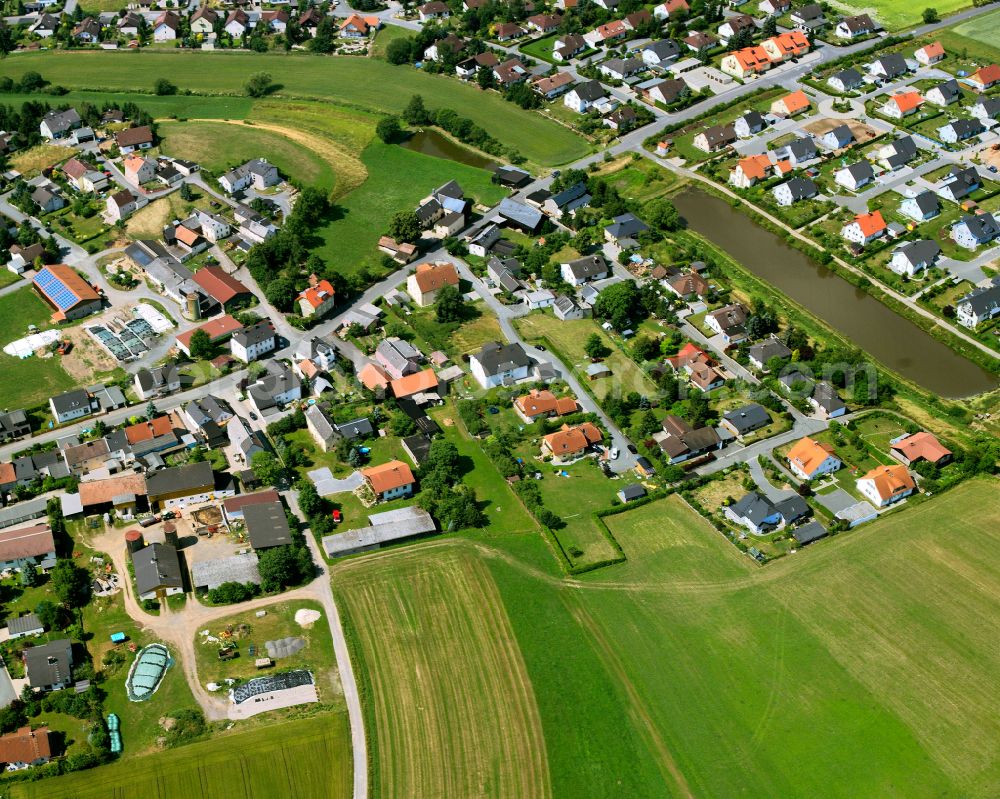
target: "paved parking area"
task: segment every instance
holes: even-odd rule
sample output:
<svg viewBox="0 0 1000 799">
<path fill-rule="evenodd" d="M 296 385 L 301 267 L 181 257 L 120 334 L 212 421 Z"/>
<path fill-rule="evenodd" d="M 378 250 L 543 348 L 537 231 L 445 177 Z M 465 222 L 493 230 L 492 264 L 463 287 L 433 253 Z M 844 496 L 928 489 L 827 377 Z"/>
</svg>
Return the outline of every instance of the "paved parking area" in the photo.
<svg viewBox="0 0 1000 799">
<path fill-rule="evenodd" d="M 834 515 L 835 515 L 857 504 L 858 500 L 843 489 L 838 488 L 834 491 L 826 494 L 817 494 L 816 499 Z"/>
</svg>

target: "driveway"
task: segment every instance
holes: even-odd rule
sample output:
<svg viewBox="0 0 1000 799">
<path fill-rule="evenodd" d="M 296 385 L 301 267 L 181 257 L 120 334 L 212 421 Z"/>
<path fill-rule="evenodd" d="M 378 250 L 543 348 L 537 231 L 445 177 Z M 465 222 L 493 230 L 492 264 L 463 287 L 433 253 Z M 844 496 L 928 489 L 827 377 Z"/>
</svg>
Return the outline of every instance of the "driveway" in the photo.
<svg viewBox="0 0 1000 799">
<path fill-rule="evenodd" d="M 816 494 L 816 499 L 835 516 L 839 513 L 853 506 L 858 504 L 858 500 L 843 489 L 839 488 L 829 493 L 823 494 Z"/>
<path fill-rule="evenodd" d="M 8 671 L 5 665 L 0 665 L 0 708 L 6 708 L 17 699 L 17 694 Z"/>
<path fill-rule="evenodd" d="M 340 479 L 334 478 L 329 468 L 324 467 L 319 469 L 307 472 L 308 476 L 315 485 L 318 493 L 322 496 L 353 491 L 364 483 L 364 478 L 358 470 L 354 472 L 346 478 Z"/>
</svg>

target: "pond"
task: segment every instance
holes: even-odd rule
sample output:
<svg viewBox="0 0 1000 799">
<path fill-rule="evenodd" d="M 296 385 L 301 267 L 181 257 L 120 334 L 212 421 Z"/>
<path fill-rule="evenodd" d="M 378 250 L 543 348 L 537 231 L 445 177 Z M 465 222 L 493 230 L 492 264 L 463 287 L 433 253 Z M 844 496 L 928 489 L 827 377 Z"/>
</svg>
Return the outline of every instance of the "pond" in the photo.
<svg viewBox="0 0 1000 799">
<path fill-rule="evenodd" d="M 415 132 L 399 145 L 403 148 L 435 157 L 449 159 L 469 166 L 487 169 L 491 169 L 497 165 L 493 160 L 483 155 L 461 145 L 434 129 L 423 129 Z"/>
<path fill-rule="evenodd" d="M 676 207 L 692 229 L 723 249 L 746 267 L 831 326 L 887 367 L 931 392 L 949 398 L 965 397 L 992 389 L 999 383 L 997 377 L 957 353 L 914 324 L 835 273 L 819 264 L 722 200 L 699 189 L 688 188 L 674 198 Z"/>
</svg>

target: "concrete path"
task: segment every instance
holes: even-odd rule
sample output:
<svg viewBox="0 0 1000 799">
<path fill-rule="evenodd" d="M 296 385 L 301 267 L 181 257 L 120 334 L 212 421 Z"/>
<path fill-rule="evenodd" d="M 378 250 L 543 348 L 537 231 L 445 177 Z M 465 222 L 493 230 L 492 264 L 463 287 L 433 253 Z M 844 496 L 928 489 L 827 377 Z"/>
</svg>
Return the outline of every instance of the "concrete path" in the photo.
<svg viewBox="0 0 1000 799">
<path fill-rule="evenodd" d="M 347 477 L 342 479 L 334 478 L 329 468 L 323 468 L 307 472 L 309 479 L 315 484 L 317 492 L 322 496 L 328 496 L 333 494 L 353 491 L 363 484 L 364 479 L 360 472 L 356 471 Z"/>
</svg>

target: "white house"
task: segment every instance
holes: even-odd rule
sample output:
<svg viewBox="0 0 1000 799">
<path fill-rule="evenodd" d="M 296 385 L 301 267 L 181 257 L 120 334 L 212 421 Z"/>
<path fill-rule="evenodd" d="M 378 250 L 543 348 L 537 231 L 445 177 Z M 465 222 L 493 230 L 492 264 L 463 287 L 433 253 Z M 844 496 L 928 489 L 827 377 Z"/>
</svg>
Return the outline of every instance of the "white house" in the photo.
<svg viewBox="0 0 1000 799">
<path fill-rule="evenodd" d="M 974 330 L 979 324 L 994 318 L 1000 314 L 1000 282 L 995 279 L 991 285 L 977 288 L 957 301 L 956 306 L 956 318 L 959 323 L 968 328 Z"/>
<path fill-rule="evenodd" d="M 501 385 L 513 383 L 528 378 L 531 367 L 531 359 L 519 343 L 500 345 L 494 341 L 483 345 L 479 352 L 470 356 L 469 364 L 471 372 L 481 386 L 486 389 L 494 388 Z"/>
<path fill-rule="evenodd" d="M 866 161 L 862 161 L 850 165 L 836 171 L 834 178 L 836 183 L 851 191 L 856 191 L 874 180 L 874 171 L 870 163 Z"/>
<path fill-rule="evenodd" d="M 916 490 L 916 485 L 906 466 L 901 464 L 893 465 L 880 465 L 855 482 L 859 492 L 877 508 L 885 507 L 910 495 Z"/>
<path fill-rule="evenodd" d="M 897 247 L 893 251 L 889 265 L 892 270 L 898 274 L 913 277 L 922 270 L 932 267 L 942 251 L 935 240 L 918 240 L 912 242 L 908 242 Z"/>
<path fill-rule="evenodd" d="M 564 95 L 564 105 L 579 113 L 586 113 L 597 103 L 607 99 L 607 92 L 599 81 L 591 80 L 576 86 Z"/>
<path fill-rule="evenodd" d="M 243 328 L 233 333 L 230 342 L 231 351 L 233 356 L 245 363 L 250 363 L 275 350 L 277 345 L 277 337 L 273 323 L 268 320 L 263 320 L 248 327 Z"/>
<path fill-rule="evenodd" d="M 887 226 L 880 212 L 876 211 L 855 216 L 854 220 L 842 228 L 841 233 L 846 240 L 863 246 L 885 234 Z"/>
</svg>

